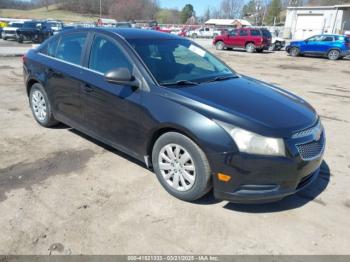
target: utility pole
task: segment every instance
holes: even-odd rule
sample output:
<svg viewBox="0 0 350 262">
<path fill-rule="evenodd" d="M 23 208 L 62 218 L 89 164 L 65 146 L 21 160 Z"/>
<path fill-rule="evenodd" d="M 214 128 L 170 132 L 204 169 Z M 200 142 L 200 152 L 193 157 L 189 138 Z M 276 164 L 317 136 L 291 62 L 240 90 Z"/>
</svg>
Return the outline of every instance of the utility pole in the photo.
<svg viewBox="0 0 350 262">
<path fill-rule="evenodd" d="M 102 18 L 102 0 L 100 0 L 100 18 Z"/>
</svg>

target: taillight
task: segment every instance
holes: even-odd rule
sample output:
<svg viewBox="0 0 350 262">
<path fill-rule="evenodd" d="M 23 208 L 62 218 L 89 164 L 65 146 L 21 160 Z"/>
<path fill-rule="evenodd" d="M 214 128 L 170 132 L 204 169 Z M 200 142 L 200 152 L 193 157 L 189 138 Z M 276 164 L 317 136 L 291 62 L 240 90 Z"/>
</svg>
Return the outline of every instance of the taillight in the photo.
<svg viewBox="0 0 350 262">
<path fill-rule="evenodd" d="M 25 63 L 26 62 L 26 58 L 27 58 L 25 53 L 22 57 L 22 63 Z"/>
</svg>

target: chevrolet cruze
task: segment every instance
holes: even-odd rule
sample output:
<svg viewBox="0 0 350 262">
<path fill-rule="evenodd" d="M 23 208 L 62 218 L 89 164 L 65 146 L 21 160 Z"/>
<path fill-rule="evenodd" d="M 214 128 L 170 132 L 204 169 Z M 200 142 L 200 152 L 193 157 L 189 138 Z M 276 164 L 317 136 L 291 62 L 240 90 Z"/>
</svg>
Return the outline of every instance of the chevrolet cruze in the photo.
<svg viewBox="0 0 350 262">
<path fill-rule="evenodd" d="M 318 175 L 325 147 L 325 133 L 319 118 L 314 109 L 302 99 L 277 87 L 237 73 L 213 55 L 192 41 L 173 35 L 149 30 L 131 29 L 90 29 L 68 30 L 52 37 L 37 48 L 31 50 L 23 57 L 25 85 L 34 119 L 42 126 L 51 127 L 61 122 L 134 157 L 153 169 L 161 185 L 172 195 L 182 200 L 193 201 L 203 196 L 212 189 L 216 198 L 243 203 L 254 203 L 275 201 L 299 191 L 310 184 Z"/>
</svg>

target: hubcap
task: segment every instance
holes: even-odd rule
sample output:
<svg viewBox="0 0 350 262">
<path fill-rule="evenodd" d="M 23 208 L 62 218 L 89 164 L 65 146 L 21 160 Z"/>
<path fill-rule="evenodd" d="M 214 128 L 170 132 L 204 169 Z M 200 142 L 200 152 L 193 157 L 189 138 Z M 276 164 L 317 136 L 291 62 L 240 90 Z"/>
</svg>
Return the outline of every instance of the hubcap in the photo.
<svg viewBox="0 0 350 262">
<path fill-rule="evenodd" d="M 44 121 L 46 118 L 47 112 L 47 108 L 44 96 L 43 95 L 39 90 L 35 90 L 32 95 L 31 102 L 33 111 L 36 117 L 39 121 Z"/>
<path fill-rule="evenodd" d="M 190 154 L 184 148 L 179 145 L 175 144 L 168 144 L 162 148 L 159 154 L 158 161 L 159 167 L 162 175 L 166 182 L 173 188 L 179 191 L 187 191 L 193 187 L 195 180 L 196 176 L 195 167 L 193 160 Z"/>
</svg>

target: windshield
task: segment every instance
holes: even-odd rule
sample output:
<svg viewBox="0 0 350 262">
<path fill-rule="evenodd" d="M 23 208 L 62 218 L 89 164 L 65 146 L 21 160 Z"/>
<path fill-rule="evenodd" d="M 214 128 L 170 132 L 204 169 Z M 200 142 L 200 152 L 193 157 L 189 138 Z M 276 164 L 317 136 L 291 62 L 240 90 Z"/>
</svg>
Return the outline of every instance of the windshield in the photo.
<svg viewBox="0 0 350 262">
<path fill-rule="evenodd" d="M 130 39 L 129 42 L 142 59 L 158 82 L 159 84 L 163 85 L 175 83 L 181 81 L 189 81 L 198 83 L 207 81 L 216 77 L 233 75 L 235 73 L 212 55 L 200 47 L 188 40 L 176 39 L 151 39 L 147 40 L 143 39 Z"/>
<path fill-rule="evenodd" d="M 23 28 L 35 28 L 36 27 L 38 23 L 36 22 L 30 22 L 28 23 L 24 23 Z"/>
<path fill-rule="evenodd" d="M 10 27 L 19 28 L 23 26 L 23 24 L 21 23 L 12 23 L 8 26 Z"/>
</svg>

